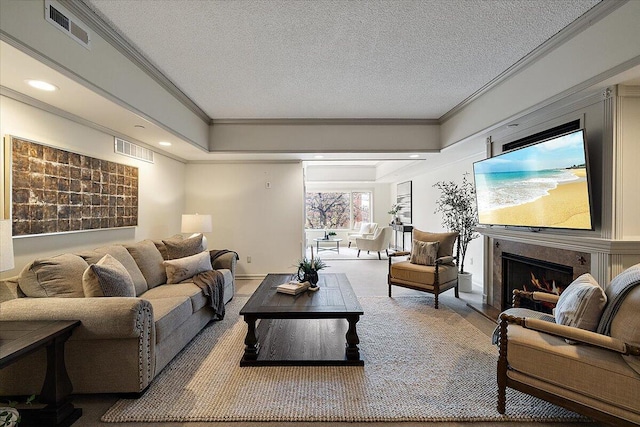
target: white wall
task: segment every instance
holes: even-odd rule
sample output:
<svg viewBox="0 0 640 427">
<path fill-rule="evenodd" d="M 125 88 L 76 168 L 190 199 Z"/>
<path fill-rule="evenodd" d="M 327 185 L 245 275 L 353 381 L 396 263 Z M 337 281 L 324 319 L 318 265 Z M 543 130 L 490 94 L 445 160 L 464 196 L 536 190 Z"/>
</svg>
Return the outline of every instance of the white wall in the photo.
<svg viewBox="0 0 640 427">
<path fill-rule="evenodd" d="M 154 165 L 114 153 L 114 140 L 112 136 L 3 96 L 0 99 L 0 134 L 16 136 L 70 151 L 137 167 L 139 168 L 139 213 L 138 226 L 134 228 L 100 230 L 40 236 L 14 238 L 15 269 L 1 274 L 4 278 L 18 273 L 29 262 L 35 258 L 93 248 L 106 244 L 131 242 L 149 238 L 163 238 L 179 232 L 184 203 L 184 181 L 185 165 L 156 153 Z M 2 187 L 4 188 L 4 173 L 2 173 Z M 4 157 L 1 158 L 4 172 Z"/>
<path fill-rule="evenodd" d="M 304 225 L 303 171 L 301 163 L 213 163 L 209 164 L 189 164 L 186 168 L 186 213 L 213 214 L 213 231 L 207 235 L 209 249 L 233 249 L 240 255 L 237 276 L 260 276 L 269 273 L 294 272 L 293 265 L 301 258 L 304 239 L 303 229 Z M 265 182 L 270 182 L 272 188 L 266 189 Z M 247 257 L 251 257 L 251 263 L 247 262 Z"/>
<path fill-rule="evenodd" d="M 346 121 L 340 124 L 312 120 L 306 121 L 285 121 L 281 123 L 278 121 L 267 123 L 257 121 L 246 123 L 242 121 L 216 122 L 211 125 L 209 149 L 214 152 L 238 151 L 243 152 L 292 152 L 307 153 L 334 152 L 343 153 L 372 152 L 396 152 L 400 151 L 429 152 L 440 148 L 440 127 L 436 121 L 417 121 L 411 124 L 401 121 L 390 124 L 383 120 L 378 124 L 370 124 L 365 121 Z"/>
</svg>

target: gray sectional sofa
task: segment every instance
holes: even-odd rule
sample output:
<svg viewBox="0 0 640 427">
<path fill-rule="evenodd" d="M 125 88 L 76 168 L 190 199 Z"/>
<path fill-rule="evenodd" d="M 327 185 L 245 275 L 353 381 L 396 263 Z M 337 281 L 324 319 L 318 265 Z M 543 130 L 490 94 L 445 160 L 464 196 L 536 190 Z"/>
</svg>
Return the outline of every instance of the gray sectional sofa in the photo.
<svg viewBox="0 0 640 427">
<path fill-rule="evenodd" d="M 129 245 L 114 245 L 74 254 L 66 254 L 32 261 L 19 275 L 0 282 L 0 320 L 81 320 L 81 325 L 75 329 L 65 348 L 65 358 L 74 393 L 142 393 L 153 379 L 204 326 L 221 315 L 220 308 L 234 297 L 234 279 L 237 256 L 233 251 L 202 251 L 202 236 L 183 239 L 180 235 L 158 241 L 147 240 Z M 0 395 L 30 395 L 39 393 L 44 379 L 47 353 L 43 350 L 34 353 L 0 371 Z M 217 292 L 222 301 L 211 301 L 194 281 L 192 273 L 204 270 L 218 279 L 217 288 L 223 282 L 223 292 Z M 211 273 L 212 268 L 222 273 Z"/>
</svg>

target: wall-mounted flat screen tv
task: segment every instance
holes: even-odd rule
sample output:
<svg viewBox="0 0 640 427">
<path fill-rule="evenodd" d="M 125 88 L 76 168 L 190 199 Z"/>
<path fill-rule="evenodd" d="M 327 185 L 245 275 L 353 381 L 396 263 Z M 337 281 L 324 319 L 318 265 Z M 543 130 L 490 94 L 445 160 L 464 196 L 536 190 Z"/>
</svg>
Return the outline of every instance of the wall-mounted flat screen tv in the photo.
<svg viewBox="0 0 640 427">
<path fill-rule="evenodd" d="M 589 171 L 584 130 L 581 129 L 545 140 L 474 163 L 474 176 L 478 209 L 479 223 L 485 225 L 517 226 L 535 228 L 593 229 L 592 220 L 592 208 L 590 200 Z"/>
</svg>

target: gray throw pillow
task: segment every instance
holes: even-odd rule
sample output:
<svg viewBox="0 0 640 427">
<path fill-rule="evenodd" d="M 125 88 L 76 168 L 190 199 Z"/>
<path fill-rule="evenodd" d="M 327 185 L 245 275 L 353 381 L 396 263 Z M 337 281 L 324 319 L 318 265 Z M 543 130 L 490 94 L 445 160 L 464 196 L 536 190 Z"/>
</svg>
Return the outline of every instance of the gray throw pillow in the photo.
<svg viewBox="0 0 640 427">
<path fill-rule="evenodd" d="M 100 247 L 93 250 L 80 253 L 77 254 L 85 259 L 89 265 L 95 264 L 107 254 L 111 255 L 122 264 L 130 275 L 136 290 L 136 295 L 140 295 L 145 292 L 148 288 L 146 280 L 140 269 L 131 255 L 125 247 L 121 245 L 112 245 L 108 246 Z"/>
<path fill-rule="evenodd" d="M 175 241 L 179 241 L 184 240 L 184 236 L 181 234 L 176 234 L 168 238 L 160 240 L 153 240 L 153 241 L 157 248 L 160 252 L 164 260 L 170 259 L 168 257 L 168 256 L 166 247 L 164 241 L 166 240 Z"/>
<path fill-rule="evenodd" d="M 96 263 L 89 266 L 85 271 L 83 275 L 82 283 L 84 291 L 86 297 L 135 297 L 135 287 L 132 279 L 126 268 L 117 259 L 107 253 Z"/>
<path fill-rule="evenodd" d="M 166 268 L 167 282 L 169 284 L 179 283 L 194 276 L 199 273 L 206 271 L 212 270 L 210 255 L 208 251 L 203 251 L 203 252 L 190 256 L 172 260 L 168 260 L 163 263 Z"/>
<path fill-rule="evenodd" d="M 556 323 L 592 331 L 596 330 L 605 305 L 607 300 L 606 294 L 593 277 L 589 273 L 585 273 L 574 280 L 560 295 L 555 310 L 555 317 Z"/>
<path fill-rule="evenodd" d="M 124 245 L 134 259 L 145 279 L 149 288 L 151 288 L 166 283 L 166 274 L 165 269 L 162 263 L 164 260 L 160 252 L 151 240 L 145 240 L 132 245 Z"/>
<path fill-rule="evenodd" d="M 412 242 L 412 249 L 410 259 L 410 263 L 415 264 L 433 266 L 436 260 L 439 247 L 439 242 L 426 242 L 413 239 Z"/>
<path fill-rule="evenodd" d="M 82 276 L 88 265 L 85 260 L 78 256 L 73 254 L 63 254 L 58 256 L 42 259 L 36 259 L 25 267 L 21 273 L 18 282 L 21 291 L 28 297 L 84 297 L 82 286 Z"/>
<path fill-rule="evenodd" d="M 187 257 L 197 254 L 203 251 L 203 245 L 202 243 L 203 237 L 202 233 L 195 236 L 180 240 L 169 239 L 167 240 L 163 240 L 167 253 L 167 259 L 169 260 Z"/>
</svg>

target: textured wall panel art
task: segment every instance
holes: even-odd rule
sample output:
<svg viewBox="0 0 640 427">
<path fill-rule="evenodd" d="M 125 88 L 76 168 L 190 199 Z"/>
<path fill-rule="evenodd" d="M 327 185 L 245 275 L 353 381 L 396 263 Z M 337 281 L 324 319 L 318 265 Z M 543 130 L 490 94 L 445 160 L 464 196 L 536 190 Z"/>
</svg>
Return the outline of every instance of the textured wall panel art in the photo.
<svg viewBox="0 0 640 427">
<path fill-rule="evenodd" d="M 10 192 L 14 236 L 136 226 L 138 216 L 138 168 L 71 152 L 15 137 L 10 135 L 4 142 L 10 149 L 10 156 L 11 186 Z"/>
</svg>

